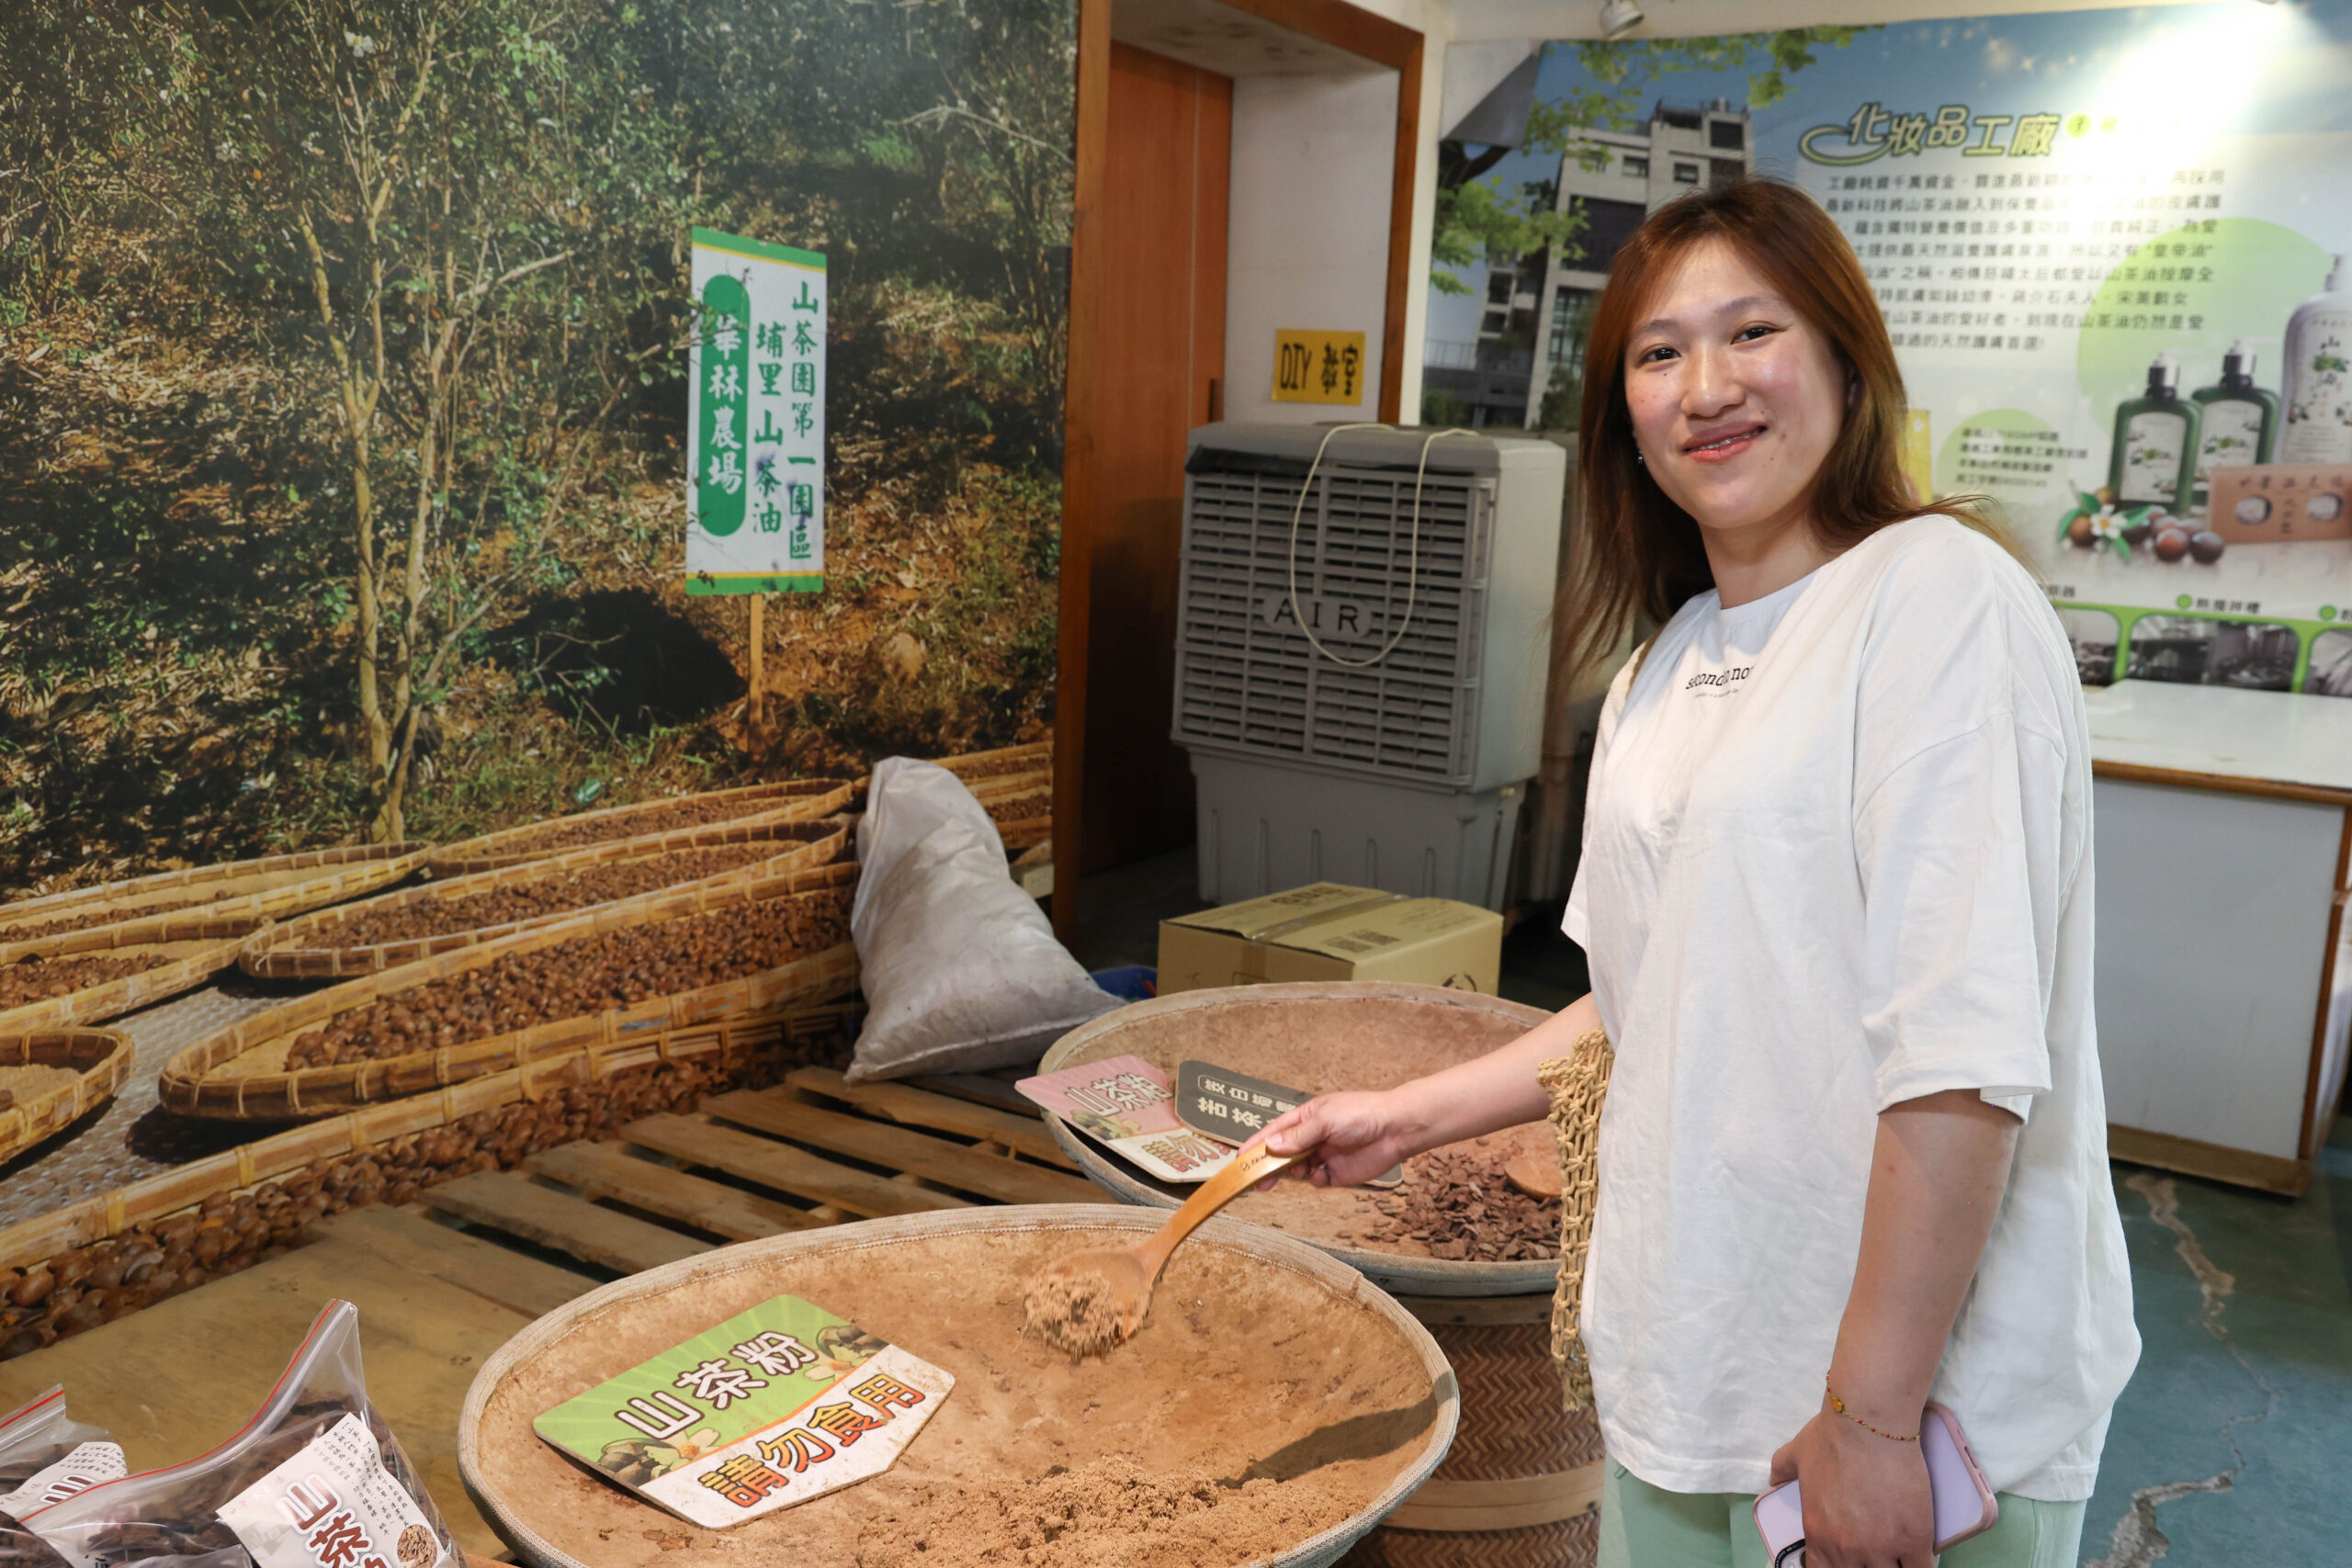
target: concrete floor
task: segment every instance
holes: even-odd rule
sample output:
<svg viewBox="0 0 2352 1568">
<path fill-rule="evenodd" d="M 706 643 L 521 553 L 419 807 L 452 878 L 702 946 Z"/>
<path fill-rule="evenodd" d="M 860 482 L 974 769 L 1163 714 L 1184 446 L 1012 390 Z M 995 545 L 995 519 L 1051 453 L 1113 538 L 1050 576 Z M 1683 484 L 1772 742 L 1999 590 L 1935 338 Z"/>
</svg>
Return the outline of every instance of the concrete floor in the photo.
<svg viewBox="0 0 2352 1568">
<path fill-rule="evenodd" d="M 2131 1254 L 2143 1359 L 2117 1408 L 2084 1536 L 2085 1562 L 2092 1568 L 2141 1568 L 2159 1561 L 2187 1568 L 2228 1565 L 2297 1568 L 2352 1562 L 2352 1491 L 2345 1483 L 2346 1455 L 2352 1454 L 2352 1119 L 2339 1120 L 2311 1190 L 2293 1201 L 2120 1164 L 2114 1173 Z"/>
<path fill-rule="evenodd" d="M 2122 1164 L 2112 1170 L 2131 1254 L 2143 1360 L 2115 1410 L 2098 1487 L 2086 1513 L 2081 1568 L 2312 1568 L 2352 1562 L 2352 1491 L 2343 1477 L 2352 1449 L 2352 1117 L 2340 1121 L 2310 1191 L 2293 1201 Z M 1156 962 L 1157 920 L 1201 908 L 1190 849 L 1087 877 L 1080 889 L 1080 927 L 1072 948 L 1091 969 Z M 1588 989 L 1582 953 L 1556 931 L 1556 915 L 1525 920 L 1506 939 L 1501 991 L 1514 999 L 1555 1010 Z"/>
</svg>

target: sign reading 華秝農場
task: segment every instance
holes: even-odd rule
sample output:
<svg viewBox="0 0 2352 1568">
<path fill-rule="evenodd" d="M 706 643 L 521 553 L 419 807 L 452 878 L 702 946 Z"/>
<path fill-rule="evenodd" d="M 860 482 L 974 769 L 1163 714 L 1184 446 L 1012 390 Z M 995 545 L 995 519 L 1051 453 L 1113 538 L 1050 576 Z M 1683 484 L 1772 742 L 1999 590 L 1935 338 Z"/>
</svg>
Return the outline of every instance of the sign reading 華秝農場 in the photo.
<svg viewBox="0 0 2352 1568">
<path fill-rule="evenodd" d="M 692 235 L 691 281 L 701 316 L 689 351 L 687 592 L 695 594 L 815 591 L 822 588 L 824 566 L 824 379 L 827 276 L 824 256 L 696 227 Z"/>
</svg>

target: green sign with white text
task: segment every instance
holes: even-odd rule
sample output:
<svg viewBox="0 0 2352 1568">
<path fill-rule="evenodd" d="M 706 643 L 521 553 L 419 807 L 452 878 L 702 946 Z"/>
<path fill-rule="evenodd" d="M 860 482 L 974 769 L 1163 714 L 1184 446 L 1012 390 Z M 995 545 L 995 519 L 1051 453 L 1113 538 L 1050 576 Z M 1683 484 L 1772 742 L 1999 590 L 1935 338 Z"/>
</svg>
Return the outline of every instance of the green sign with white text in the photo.
<svg viewBox="0 0 2352 1568">
<path fill-rule="evenodd" d="M 693 231 L 692 283 L 702 313 L 690 352 L 687 592 L 693 595 L 821 590 L 824 570 L 824 373 L 827 274 L 823 255 L 699 228 Z"/>
</svg>

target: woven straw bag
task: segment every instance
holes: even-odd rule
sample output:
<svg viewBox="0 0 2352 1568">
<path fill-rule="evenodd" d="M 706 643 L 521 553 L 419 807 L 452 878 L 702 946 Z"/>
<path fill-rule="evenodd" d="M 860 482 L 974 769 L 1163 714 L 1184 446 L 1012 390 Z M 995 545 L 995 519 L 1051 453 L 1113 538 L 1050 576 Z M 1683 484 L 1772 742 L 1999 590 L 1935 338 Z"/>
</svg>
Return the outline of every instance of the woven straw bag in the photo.
<svg viewBox="0 0 2352 1568">
<path fill-rule="evenodd" d="M 1541 1064 L 1537 1079 L 1548 1094 L 1562 1171 L 1562 1224 L 1559 1272 L 1552 1315 L 1551 1352 L 1561 1377 L 1565 1409 L 1574 1414 L 1592 1404 L 1593 1389 L 1580 1329 L 1580 1305 L 1585 1266 L 1597 1195 L 1597 1151 L 1600 1120 L 1613 1059 L 1613 1049 L 1604 1031 L 1595 1028 L 1579 1036 L 1566 1055 Z"/>
</svg>

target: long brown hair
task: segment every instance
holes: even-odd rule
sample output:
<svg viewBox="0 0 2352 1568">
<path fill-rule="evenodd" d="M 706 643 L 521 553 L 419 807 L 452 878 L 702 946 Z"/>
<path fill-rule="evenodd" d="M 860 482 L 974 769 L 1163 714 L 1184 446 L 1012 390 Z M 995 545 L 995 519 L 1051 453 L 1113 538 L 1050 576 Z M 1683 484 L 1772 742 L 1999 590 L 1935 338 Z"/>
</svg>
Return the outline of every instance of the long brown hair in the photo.
<svg viewBox="0 0 2352 1568">
<path fill-rule="evenodd" d="M 1751 179 L 1679 198 L 1649 217 L 1617 254 L 1589 327 L 1580 420 L 1578 558 L 1557 608 L 1570 635 L 1559 638 L 1564 671 L 1581 671 L 1613 647 L 1635 615 L 1661 624 L 1689 599 L 1714 586 L 1698 524 L 1663 491 L 1639 461 L 1624 387 L 1627 340 L 1654 290 L 1693 246 L 1712 239 L 1725 243 L 1829 343 L 1854 378 L 1855 393 L 1842 429 L 1812 483 L 1814 525 L 1826 546 L 1841 551 L 1885 525 L 1924 513 L 1943 513 L 1987 533 L 2016 555 L 2016 547 L 1979 512 L 1977 497 L 1920 498 L 1900 460 L 1908 403 L 1893 345 L 1871 284 L 1837 223 L 1811 198 L 1784 182 Z"/>
</svg>

